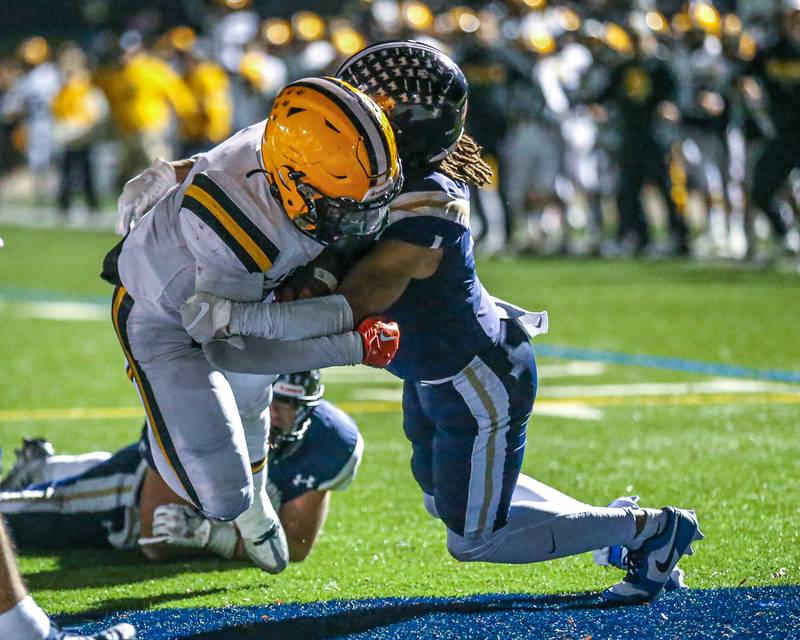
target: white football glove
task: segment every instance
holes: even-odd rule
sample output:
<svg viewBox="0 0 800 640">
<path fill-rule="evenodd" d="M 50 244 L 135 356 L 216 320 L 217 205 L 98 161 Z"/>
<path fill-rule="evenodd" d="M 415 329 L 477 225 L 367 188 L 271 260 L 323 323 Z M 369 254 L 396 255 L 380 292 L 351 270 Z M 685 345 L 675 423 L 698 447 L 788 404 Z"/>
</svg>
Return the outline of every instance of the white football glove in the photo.
<svg viewBox="0 0 800 640">
<path fill-rule="evenodd" d="M 116 230 L 117 234 L 124 236 L 165 193 L 176 184 L 177 180 L 174 168 L 167 162 L 161 158 L 157 158 L 150 167 L 125 183 L 117 204 L 117 217 Z"/>
<path fill-rule="evenodd" d="M 140 546 L 163 544 L 182 548 L 199 550 L 206 549 L 225 558 L 231 558 L 235 553 L 238 537 L 234 526 L 230 523 L 212 523 L 192 507 L 186 505 L 166 504 L 158 506 L 155 510 L 153 518 L 152 537 L 139 539 Z"/>
<path fill-rule="evenodd" d="M 180 311 L 184 328 L 194 340 L 201 344 L 205 344 L 215 339 L 223 339 L 230 336 L 229 327 L 231 318 L 232 302 L 227 299 L 217 297 L 210 294 L 201 292 L 190 297 L 182 307 Z"/>
</svg>

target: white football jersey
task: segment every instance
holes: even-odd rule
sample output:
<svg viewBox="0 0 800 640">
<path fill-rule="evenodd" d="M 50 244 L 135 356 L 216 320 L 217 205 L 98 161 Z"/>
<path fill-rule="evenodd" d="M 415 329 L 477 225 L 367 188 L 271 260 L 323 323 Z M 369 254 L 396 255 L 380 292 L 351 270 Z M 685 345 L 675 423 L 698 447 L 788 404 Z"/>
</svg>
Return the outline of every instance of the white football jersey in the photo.
<svg viewBox="0 0 800 640">
<path fill-rule="evenodd" d="M 134 300 L 148 301 L 168 312 L 174 312 L 194 293 L 200 291 L 241 301 L 259 301 L 296 267 L 306 264 L 320 253 L 323 246 L 298 230 L 269 190 L 260 155 L 261 140 L 265 125 L 263 121 L 244 129 L 208 152 L 194 157 L 195 164 L 184 182 L 171 189 L 140 221 L 125 240 L 119 260 L 120 280 Z"/>
</svg>

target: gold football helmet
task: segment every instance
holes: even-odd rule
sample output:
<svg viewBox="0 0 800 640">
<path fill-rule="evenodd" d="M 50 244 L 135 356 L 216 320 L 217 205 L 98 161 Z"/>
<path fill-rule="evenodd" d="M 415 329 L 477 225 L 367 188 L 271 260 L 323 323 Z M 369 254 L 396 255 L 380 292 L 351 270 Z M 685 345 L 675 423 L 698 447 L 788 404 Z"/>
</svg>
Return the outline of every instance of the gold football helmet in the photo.
<svg viewBox="0 0 800 640">
<path fill-rule="evenodd" d="M 261 148 L 262 159 L 273 193 L 299 229 L 325 245 L 341 238 L 363 239 L 373 237 L 382 230 L 386 220 L 389 202 L 398 195 L 402 186 L 402 172 L 393 132 L 385 114 L 370 98 L 345 82 L 334 78 L 306 78 L 287 85 L 276 98 L 267 122 Z"/>
</svg>

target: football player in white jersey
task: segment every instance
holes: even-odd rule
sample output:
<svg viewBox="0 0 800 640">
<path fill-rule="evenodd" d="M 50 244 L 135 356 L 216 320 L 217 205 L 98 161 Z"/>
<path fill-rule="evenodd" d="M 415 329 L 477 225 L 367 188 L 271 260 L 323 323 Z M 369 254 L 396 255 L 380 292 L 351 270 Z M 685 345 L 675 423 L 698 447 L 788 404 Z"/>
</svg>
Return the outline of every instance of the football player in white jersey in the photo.
<svg viewBox="0 0 800 640">
<path fill-rule="evenodd" d="M 402 175 L 392 129 L 381 109 L 361 92 L 336 79 L 309 78 L 289 84 L 279 95 L 267 120 L 245 129 L 207 153 L 198 156 L 185 179 L 165 193 L 106 259 L 104 275 L 117 283 L 112 305 L 112 319 L 147 415 L 149 444 L 157 471 L 173 491 L 212 520 L 235 521 L 248 556 L 266 572 L 280 573 L 289 561 L 286 538 L 264 488 L 272 375 L 323 366 L 362 363 L 385 367 L 397 347 L 399 334 L 394 326 L 369 318 L 354 331 L 335 330 L 330 322 L 353 325 L 348 306 L 340 296 L 329 297 L 335 312 L 315 317 L 294 313 L 292 305 L 281 305 L 281 317 L 269 319 L 276 350 L 268 356 L 270 370 L 258 375 L 225 373 L 188 332 L 217 317 L 204 318 L 203 295 L 221 296 L 234 301 L 230 319 L 245 337 L 265 321 L 257 308 L 277 306 L 261 304 L 288 273 L 316 257 L 326 244 L 343 237 L 368 238 L 380 231 L 385 223 L 388 203 L 402 187 Z M 182 320 L 181 308 L 191 296 L 200 312 Z M 245 342 L 238 337 L 235 344 L 247 352 Z"/>
</svg>

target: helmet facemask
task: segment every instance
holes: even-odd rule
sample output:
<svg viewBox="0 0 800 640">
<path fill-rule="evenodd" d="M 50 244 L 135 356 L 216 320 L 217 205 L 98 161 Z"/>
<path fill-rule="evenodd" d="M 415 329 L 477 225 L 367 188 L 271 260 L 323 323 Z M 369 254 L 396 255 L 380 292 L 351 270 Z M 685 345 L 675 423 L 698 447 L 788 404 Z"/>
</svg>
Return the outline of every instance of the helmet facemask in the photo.
<svg viewBox="0 0 800 640">
<path fill-rule="evenodd" d="M 298 448 L 308 429 L 316 403 L 313 406 L 293 399 L 282 399 L 278 401 L 293 405 L 296 412 L 292 425 L 288 430 L 277 428 L 273 425 L 270 429 L 268 443 L 270 459 L 274 462 L 290 455 Z"/>
<path fill-rule="evenodd" d="M 332 198 L 322 193 L 312 185 L 303 181 L 306 175 L 298 171 L 290 171 L 289 178 L 293 181 L 307 208 L 307 212 L 293 218 L 293 222 L 299 229 L 324 245 L 333 244 L 343 239 L 358 241 L 366 241 L 376 238 L 386 225 L 390 202 L 400 193 L 403 183 L 401 172 L 389 190 L 378 196 L 361 203 L 352 198 L 344 197 Z"/>
<path fill-rule="evenodd" d="M 321 384 L 318 370 L 280 375 L 273 385 L 273 408 L 277 409 L 277 404 L 285 405 L 295 410 L 290 424 L 283 426 L 272 424 L 269 435 L 269 450 L 271 460 L 276 461 L 293 453 L 300 445 L 310 425 L 312 414 L 317 406 L 321 403 L 325 386 Z M 285 418 L 279 413 L 271 416 Z"/>
</svg>

